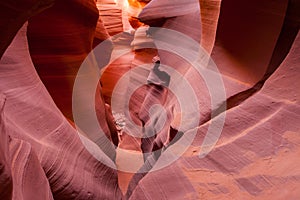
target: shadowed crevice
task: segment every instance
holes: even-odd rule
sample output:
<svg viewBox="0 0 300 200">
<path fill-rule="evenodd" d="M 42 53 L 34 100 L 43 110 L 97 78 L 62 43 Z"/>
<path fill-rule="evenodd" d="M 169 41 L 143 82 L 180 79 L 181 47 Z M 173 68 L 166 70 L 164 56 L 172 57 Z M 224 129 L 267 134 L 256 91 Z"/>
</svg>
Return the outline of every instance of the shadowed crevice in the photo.
<svg viewBox="0 0 300 200">
<path fill-rule="evenodd" d="M 300 18 L 300 1 L 296 0 L 289 0 L 286 13 L 280 34 L 277 41 L 271 58 L 266 71 L 262 78 L 258 81 L 255 85 L 248 89 L 238 93 L 230 97 L 217 108 L 216 110 L 212 111 L 212 114 L 204 120 L 204 124 L 209 121 L 223 112 L 224 112 L 239 105 L 259 91 L 261 90 L 265 83 L 276 70 L 277 70 L 288 54 L 297 35 L 299 30 Z M 226 108 L 224 111 L 224 106 Z"/>
<path fill-rule="evenodd" d="M 26 21 L 31 17 L 41 12 L 50 7 L 54 4 L 54 0 L 39 0 L 33 4 L 32 7 L 25 10 L 27 12 L 20 12 L 20 10 L 18 9 L 23 9 L 25 8 L 21 8 L 16 9 L 14 8 L 17 3 L 13 1 L 12 2 L 8 1 L 4 1 L 0 2 L 0 7 L 2 8 L 0 12 L 4 13 L 8 11 L 12 11 L 9 14 L 11 18 L 7 21 L 8 23 L 4 25 L 6 27 L 1 27 L 0 39 L 0 57 L 1 59 L 3 55 L 6 50 L 13 40 L 17 33 L 21 28 Z M 23 1 L 22 3 L 19 4 L 23 4 Z M 4 16 L 7 17 L 9 16 Z"/>
</svg>

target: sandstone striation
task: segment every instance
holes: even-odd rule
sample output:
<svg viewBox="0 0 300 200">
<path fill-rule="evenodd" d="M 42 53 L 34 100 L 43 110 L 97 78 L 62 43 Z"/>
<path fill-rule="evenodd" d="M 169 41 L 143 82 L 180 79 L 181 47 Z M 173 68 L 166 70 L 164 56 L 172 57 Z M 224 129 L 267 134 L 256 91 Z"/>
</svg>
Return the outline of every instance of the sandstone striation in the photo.
<svg viewBox="0 0 300 200">
<path fill-rule="evenodd" d="M 102 0 L 74 1 L 30 0 L 17 2 L 0 1 L 0 135 L 0 199 L 28 200 L 103 199 L 179 199 L 298 199 L 300 195 L 299 185 L 300 181 L 299 155 L 300 151 L 300 92 L 298 88 L 300 84 L 300 28 L 299 0 L 276 1 L 198 0 L 175 0 L 171 1 L 157 0 Z M 95 91 L 85 84 L 78 84 L 78 80 L 95 80 Z M 100 125 L 104 134 L 100 134 L 93 126 L 94 121 Z M 89 67 L 76 78 L 83 66 Z M 162 46 L 161 41 L 170 41 Z M 123 53 L 116 58 L 116 52 Z"/>
</svg>

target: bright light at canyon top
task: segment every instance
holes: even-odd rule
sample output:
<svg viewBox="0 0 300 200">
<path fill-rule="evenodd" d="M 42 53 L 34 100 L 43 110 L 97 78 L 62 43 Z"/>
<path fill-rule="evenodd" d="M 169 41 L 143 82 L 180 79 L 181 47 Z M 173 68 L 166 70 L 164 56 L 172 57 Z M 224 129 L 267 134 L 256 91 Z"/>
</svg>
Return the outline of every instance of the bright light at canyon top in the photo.
<svg viewBox="0 0 300 200">
<path fill-rule="evenodd" d="M 147 3 L 136 1 L 138 0 L 114 0 L 114 1 L 118 7 L 122 10 L 122 16 L 123 30 L 127 32 L 129 32 L 133 30 L 133 28 L 129 22 L 132 17 L 134 18 L 138 17 L 139 14 L 143 8 L 146 4 Z"/>
<path fill-rule="evenodd" d="M 132 29 L 133 31 L 133 29 L 129 22 L 129 17 L 133 15 L 129 14 L 130 7 L 128 1 L 126 0 L 114 0 L 114 1 L 118 7 L 122 10 L 122 16 L 123 30 L 126 31 L 130 32 Z"/>
</svg>

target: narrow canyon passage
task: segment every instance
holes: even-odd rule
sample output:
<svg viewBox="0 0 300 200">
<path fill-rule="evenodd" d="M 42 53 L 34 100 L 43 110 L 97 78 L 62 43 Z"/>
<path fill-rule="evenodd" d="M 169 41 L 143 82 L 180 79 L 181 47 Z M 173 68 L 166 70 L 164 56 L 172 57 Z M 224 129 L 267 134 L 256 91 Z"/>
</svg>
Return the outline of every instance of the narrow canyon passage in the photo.
<svg viewBox="0 0 300 200">
<path fill-rule="evenodd" d="M 53 0 L 9 1 L 0 0 L 0 150 L 0 199 L 28 200 L 107 199 L 111 200 L 166 199 L 298 199 L 300 195 L 299 185 L 300 113 L 299 97 L 300 57 L 299 13 L 300 5 L 298 0 L 271 1 L 203 0 L 87 0 L 83 1 L 73 0 L 57 1 Z"/>
</svg>

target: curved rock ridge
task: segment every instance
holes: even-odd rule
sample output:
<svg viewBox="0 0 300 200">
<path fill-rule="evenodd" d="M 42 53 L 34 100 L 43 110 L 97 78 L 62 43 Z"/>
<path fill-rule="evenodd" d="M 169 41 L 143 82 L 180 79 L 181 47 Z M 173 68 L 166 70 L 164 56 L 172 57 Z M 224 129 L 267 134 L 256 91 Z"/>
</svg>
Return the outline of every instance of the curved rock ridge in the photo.
<svg viewBox="0 0 300 200">
<path fill-rule="evenodd" d="M 2 114 L 5 118 L 4 125 L 1 121 L 1 124 L 7 132 L 1 132 L 1 134 L 9 134 L 9 137 L 13 138 L 10 143 L 10 149 L 11 171 L 13 183 L 13 199 L 52 199 L 52 194 L 54 199 L 120 199 L 121 195 L 118 185 L 117 172 L 102 163 L 108 162 L 113 165 L 112 161 L 99 149 L 95 148 L 92 156 L 83 145 L 76 131 L 69 123 L 55 105 L 51 97 L 42 83 L 36 71 L 30 58 L 26 34 L 27 24 L 25 24 L 14 39 L 2 58 L 0 64 L 0 82 L 0 92 L 5 95 L 6 100 Z M 91 143 L 87 138 L 81 137 L 87 144 Z"/>
<path fill-rule="evenodd" d="M 172 95 L 165 90 L 155 86 L 151 86 L 145 88 L 134 94 L 137 96 L 132 97 L 133 106 L 130 109 L 134 116 L 137 117 L 138 124 L 141 123 L 148 125 L 149 122 L 148 111 L 151 106 L 156 103 L 163 104 L 164 106 L 167 97 L 170 105 L 177 101 L 174 97 L 168 97 L 168 96 Z M 192 82 L 197 82 L 202 84 L 194 86 L 199 101 L 202 102 L 201 106 L 201 111 L 203 111 L 203 116 L 210 115 L 210 105 L 206 102 L 209 102 L 209 94 L 204 92 L 202 88 L 206 88 L 204 81 L 194 76 L 195 71 L 189 71 L 189 64 L 185 62 L 180 58 L 174 55 L 159 50 L 162 63 L 173 67 L 185 75 L 188 80 Z M 173 127 L 176 126 L 176 119 L 171 118 L 171 112 L 169 112 L 168 122 L 169 126 L 165 126 L 166 129 L 157 137 L 139 140 L 133 140 L 125 134 L 121 143 L 121 147 L 128 149 L 133 149 L 137 151 L 143 150 L 144 153 L 148 153 L 154 150 L 158 150 L 169 143 L 177 132 L 173 133 L 173 136 L 169 135 L 172 130 L 173 129 L 169 127 L 173 119 Z M 174 18 L 167 18 L 162 26 L 162 27 L 175 30 L 187 34 L 199 42 L 201 37 L 201 29 L 199 4 L 197 12 L 189 13 L 186 15 L 181 15 Z M 152 4 L 148 4 L 140 14 L 139 18 L 143 21 L 143 16 L 147 14 L 151 8 L 147 10 Z M 132 82 L 137 82 L 140 76 L 147 75 L 140 72 L 133 77 Z M 149 56 L 141 49 L 139 57 L 144 59 Z M 153 18 L 144 21 L 147 23 L 151 20 L 159 20 L 153 14 Z M 140 39 L 141 44 L 148 41 L 146 37 L 145 40 Z M 139 43 L 139 42 L 135 41 L 131 44 Z M 173 16 L 171 11 L 169 16 Z M 137 66 L 142 63 L 137 62 Z M 134 38 L 138 40 L 139 36 Z M 136 57 L 138 54 L 136 51 L 135 53 Z M 135 32 L 139 34 L 139 31 Z M 115 70 L 119 72 L 121 70 Z M 130 83 L 129 85 L 129 91 L 130 89 Z M 111 69 L 109 66 L 108 70 Z"/>
<path fill-rule="evenodd" d="M 6 96 L 0 92 L 0 130 L 1 134 L 0 151 L 0 199 L 21 199 L 26 198 L 33 199 L 53 199 L 50 190 L 47 180 L 41 170 L 40 164 L 36 164 L 36 155 L 32 152 L 25 154 L 18 150 L 30 150 L 30 145 L 26 144 L 16 150 L 14 147 L 18 147 L 19 140 L 12 139 L 10 135 L 11 131 L 6 127 L 6 118 L 3 112 L 6 99 Z M 8 2 L 4 1 L 0 1 L 0 25 L 1 29 L 0 38 L 0 58 L 2 58 L 5 51 L 12 41 L 14 37 L 26 20 L 32 16 L 46 9 L 52 5 L 54 1 L 46 1 L 48 0 L 40 1 L 41 0 L 35 1 L 34 0 L 25 2 L 21 1 Z M 39 179 L 40 188 L 31 188 L 27 186 L 23 186 L 25 182 L 28 185 L 28 181 L 32 178 L 28 178 L 32 173 L 32 169 L 36 172 Z M 21 169 L 26 163 L 28 167 L 23 169 Z M 35 191 L 37 198 L 32 198 Z M 36 186 L 34 182 L 32 185 Z"/>
<path fill-rule="evenodd" d="M 299 187 L 300 181 L 299 161 L 300 145 L 300 89 L 300 67 L 300 17 L 299 13 L 300 5 L 298 0 L 275 1 L 195 0 L 180 1 L 154 0 L 128 0 L 130 7 L 121 7 L 122 1 L 105 0 L 97 1 L 33 1 L 17 2 L 0 2 L 0 56 L 0 199 L 10 200 L 71 199 L 233 199 L 298 199 L 300 195 Z M 89 122 L 88 113 L 95 111 L 99 122 L 106 135 L 118 148 L 109 142 L 103 144 L 97 130 L 82 129 L 83 136 L 73 127 L 80 129 L 81 123 L 73 124 L 72 95 L 75 77 L 82 63 L 93 48 L 98 67 L 103 68 L 113 56 L 112 50 L 128 51 L 124 55 L 109 63 L 100 80 L 95 93 L 95 106 L 88 103 L 87 89 L 83 84 L 78 88 L 81 113 L 80 118 Z M 209 85 L 203 74 L 198 74 L 193 65 L 183 58 L 186 52 L 193 56 L 202 46 L 209 56 L 201 57 L 201 67 L 208 70 L 212 69 L 214 60 L 219 70 L 219 77 L 223 79 L 224 89 L 216 81 Z M 166 28 L 191 37 L 198 48 L 191 49 L 187 41 L 150 31 L 147 25 Z M 172 38 L 181 53 L 171 53 L 158 48 L 153 42 L 160 35 L 161 39 Z M 168 87 L 183 86 L 186 81 L 190 84 L 196 97 L 196 102 L 183 92 L 175 93 Z M 134 17 L 129 19 L 134 31 L 128 25 L 124 25 L 125 16 L 120 9 L 126 9 Z M 211 89 L 217 93 L 225 92 L 225 98 L 213 103 Z M 190 136 L 194 130 L 196 134 L 191 144 L 178 143 Z M 122 118 L 122 129 L 117 129 L 118 119 L 113 119 L 112 112 Z M 223 118 L 226 122 L 221 126 L 221 134 L 215 131 L 219 128 L 213 125 Z M 82 76 L 88 79 L 95 76 L 92 70 Z M 182 116 L 187 113 L 190 118 L 181 125 Z M 140 129 L 128 125 L 129 117 Z M 162 122 L 166 123 L 159 132 L 155 130 Z M 105 48 L 94 48 L 103 40 Z M 122 84 L 117 84 L 125 75 L 129 77 Z M 182 110 L 182 103 L 194 109 Z M 122 115 L 122 109 L 127 109 L 130 116 Z M 187 149 L 179 155 L 178 147 Z M 166 165 L 174 156 L 178 156 L 174 161 Z M 143 48 L 145 44 L 151 44 L 151 48 Z M 184 99 L 177 98 L 184 93 Z M 129 105 L 122 104 L 129 99 Z M 148 138 L 139 138 L 144 134 Z M 123 30 L 128 31 L 118 35 Z"/>
<path fill-rule="evenodd" d="M 78 71 L 82 63 L 91 51 L 93 46 L 96 26 L 99 15 L 97 8 L 93 0 L 83 2 L 79 1 L 57 1 L 54 6 L 35 16 L 29 20 L 28 33 L 30 52 L 34 65 L 41 79 L 58 107 L 68 119 L 73 120 L 72 103 L 73 88 Z M 106 136 L 112 141 L 112 134 L 115 135 L 115 131 L 108 121 L 109 111 L 105 109 L 104 101 L 101 97 L 101 88 L 99 84 L 97 88 L 95 96 L 95 108 L 92 108 L 87 105 L 81 108 L 82 114 L 91 112 L 96 109 L 97 116 L 100 124 Z M 109 58 L 111 47 L 110 41 L 106 41 L 108 52 L 103 52 L 100 58 L 102 65 L 105 65 Z M 80 87 L 81 93 L 75 98 L 84 99 L 87 97 L 84 86 Z M 101 147 L 107 154 L 115 151 L 111 144 L 110 147 Z M 103 37 L 109 37 L 103 28 Z M 102 24 L 98 21 L 98 26 Z M 85 76 L 89 76 L 87 73 Z"/>
<path fill-rule="evenodd" d="M 110 63 L 103 73 L 101 80 L 103 87 L 103 94 L 107 103 L 112 104 L 112 101 L 116 102 L 121 105 L 117 107 L 121 110 L 112 110 L 117 114 L 123 114 L 126 109 L 129 109 L 129 112 L 134 121 L 138 126 L 142 127 L 142 122 L 140 117 L 136 114 L 140 112 L 143 101 L 148 90 L 146 85 L 141 82 L 145 81 L 152 68 L 152 59 L 158 52 L 154 49 L 149 48 L 145 49 L 141 47 L 146 43 L 150 44 L 154 42 L 145 34 L 149 27 L 139 27 L 133 34 L 129 33 L 125 33 L 112 37 L 114 44 L 114 48 L 120 50 L 127 51 L 127 53 Z M 136 130 L 125 125 L 125 127 L 120 136 L 120 143 L 117 150 L 117 155 L 116 162 L 119 172 L 119 184 L 123 192 L 126 193 L 128 183 L 133 175 L 140 167 L 143 163 L 143 157 L 141 147 L 141 139 L 138 137 L 133 137 L 141 134 Z M 128 80 L 125 84 L 118 85 L 119 88 L 115 88 L 122 77 L 126 73 L 129 75 Z M 144 85 L 136 91 L 132 90 L 136 84 Z M 130 98 L 129 105 L 125 105 L 125 100 Z M 143 65 L 145 66 L 136 71 L 134 70 Z M 134 92 L 132 96 L 129 96 L 130 91 Z M 128 164 L 128 159 L 130 159 L 132 164 Z M 115 96 L 113 97 L 116 99 L 112 99 L 113 91 Z M 113 106 L 112 109 L 116 109 Z"/>
<path fill-rule="evenodd" d="M 79 1 L 58 1 L 50 8 L 30 19 L 28 29 L 28 37 L 30 52 L 35 67 L 41 79 L 54 100 L 56 104 L 68 119 L 73 119 L 72 112 L 72 92 L 75 78 L 78 70 L 81 64 L 91 50 L 95 32 L 96 25 L 99 15 L 94 0 L 88 0 L 84 4 Z M 105 32 L 103 34 L 105 37 Z"/>
<path fill-rule="evenodd" d="M 200 43 L 201 35 L 201 22 L 199 1 L 190 1 L 184 2 L 185 6 L 184 9 L 181 9 L 183 2 L 179 1 L 163 1 L 151 0 L 143 9 L 138 18 L 143 22 L 152 26 L 153 26 L 152 22 L 158 21 L 164 19 L 161 27 L 187 36 L 195 40 L 195 43 Z M 204 96 L 203 88 L 206 88 L 203 80 L 195 75 L 195 71 L 192 66 L 179 55 L 159 49 L 158 50 L 158 54 L 162 66 L 158 70 L 166 72 L 163 65 L 169 66 L 186 78 L 180 78 L 173 80 L 178 85 L 182 84 L 186 79 L 200 82 L 202 87 L 201 93 L 200 90 L 195 92 L 200 102 L 206 94 Z M 164 89 L 160 89 L 160 84 L 157 88 L 153 88 L 152 95 L 149 89 L 149 96 L 144 101 L 142 109 L 139 113 L 141 117 L 146 116 L 149 109 L 157 100 L 160 102 L 165 99 L 163 105 L 168 108 L 168 120 L 166 127 L 171 126 L 176 129 L 178 127 L 174 127 L 175 116 L 180 116 L 180 111 L 179 106 L 176 98 L 167 98 L 171 92 Z M 169 138 L 169 130 L 165 130 L 157 137 L 155 142 L 145 141 L 144 150 L 147 152 L 156 146 L 155 148 L 161 148 L 168 143 L 167 139 Z M 184 52 L 191 51 L 189 44 L 183 43 L 180 37 L 176 37 L 174 43 L 180 44 L 180 51 Z M 146 124 L 149 119 L 145 118 L 141 120 Z M 153 95 L 161 92 L 161 95 Z M 155 38 L 157 33 L 153 33 Z M 186 75 L 190 73 L 190 78 Z M 172 74 L 167 75 L 172 77 Z M 149 140 L 155 139 L 153 138 Z"/>
<path fill-rule="evenodd" d="M 228 65 L 227 60 L 235 59 L 227 51 L 221 52 L 219 46 L 220 37 L 226 40 L 233 36 L 227 36 L 226 32 L 222 33 L 221 29 L 226 29 L 224 22 L 234 14 L 230 15 L 231 11 L 227 4 L 231 2 L 224 2 L 225 5 L 221 8 L 220 20 L 219 20 L 217 37 L 215 46 L 212 53 L 212 57 L 220 71 L 220 75 L 223 79 L 227 97 L 230 97 L 250 87 L 246 82 L 249 77 L 242 81 L 240 75 L 238 78 L 229 76 L 224 70 Z M 259 22 L 264 26 L 269 23 L 271 19 L 275 21 L 276 26 L 271 28 L 277 29 L 271 35 L 266 42 L 263 48 L 257 47 L 261 51 L 266 50 L 263 55 L 258 55 L 260 59 L 253 59 L 257 63 L 252 65 L 256 67 L 265 65 L 263 67 L 259 67 L 259 71 L 255 72 L 256 77 L 261 77 L 263 72 L 265 72 L 267 68 L 267 63 L 270 59 L 275 45 L 275 38 L 278 38 L 283 19 L 284 14 L 278 15 L 272 12 L 262 11 L 259 10 L 260 16 L 263 19 Z M 188 15 L 181 15 L 174 18 L 166 19 L 162 26 L 162 27 L 181 32 L 195 39 L 201 37 L 197 31 L 195 24 L 200 24 L 196 21 L 196 17 L 192 17 L 192 13 Z M 208 91 L 204 91 L 207 86 L 203 79 L 202 80 L 198 78 L 197 85 L 193 85 L 193 89 L 196 91 L 196 94 L 201 106 L 201 113 L 202 119 L 200 123 L 201 124 L 209 120 L 212 110 L 219 108 L 209 103 L 212 94 Z M 185 78 L 189 80 L 191 83 L 196 82 L 195 71 L 179 58 L 174 55 L 158 50 L 162 63 L 172 67 L 184 74 Z M 159 1 L 151 1 L 143 10 L 140 14 L 139 18 L 146 23 L 150 21 L 150 25 L 156 20 L 165 17 L 160 15 L 156 15 L 152 12 L 161 5 L 160 9 L 162 9 L 164 4 L 169 4 L 165 2 L 163 3 Z M 280 2 L 268 5 L 268 9 L 275 10 L 275 13 L 284 13 L 285 11 L 286 2 L 278 3 Z M 255 56 L 256 52 L 250 48 L 241 48 L 237 51 L 241 54 L 249 56 Z M 257 19 L 249 19 L 246 15 L 242 15 L 242 17 L 237 20 L 240 24 L 244 20 L 249 22 L 249 24 L 255 23 Z M 257 37 L 249 31 L 248 32 L 239 36 L 239 37 L 244 38 L 248 37 L 253 39 L 261 37 L 262 41 L 264 35 Z M 243 64 L 244 70 L 241 74 L 254 69 L 248 65 L 252 61 L 244 59 L 245 63 Z M 242 4 L 240 8 L 246 11 L 244 12 L 252 12 L 251 7 L 246 7 Z M 236 46 L 241 46 L 250 44 L 247 39 L 242 41 L 244 42 L 237 43 Z M 238 24 L 236 28 L 244 29 L 245 25 Z M 270 31 L 267 26 L 259 31 Z M 236 56 L 236 59 L 243 59 L 243 56 Z M 172 12 L 168 12 L 169 16 L 173 16 Z M 228 48 L 234 47 L 235 45 L 228 46 Z M 189 29 L 194 29 L 193 31 L 186 31 Z M 254 3 L 248 3 L 252 5 L 254 8 Z M 188 20 L 189 18 L 195 20 Z M 249 17 L 252 14 L 248 14 Z M 237 67 L 234 64 L 233 67 Z M 243 70 L 242 68 L 238 70 Z"/>
<path fill-rule="evenodd" d="M 1 94 L 0 95 L 0 125 L 1 139 L 2 137 L 0 144 L 0 181 L 1 185 L 0 192 L 0 198 L 3 199 L 12 199 L 13 185 L 11 170 L 10 154 L 9 147 L 9 142 L 10 138 L 5 129 L 3 117 L 3 112 L 5 101 L 5 96 Z"/>
<path fill-rule="evenodd" d="M 192 198 L 192 199 L 204 197 L 205 198 L 209 198 L 213 195 L 207 196 L 201 196 L 197 195 L 198 188 L 199 188 L 198 184 L 200 180 L 197 177 L 189 178 L 181 184 L 183 190 L 179 190 L 176 192 L 174 192 L 174 184 L 170 182 L 162 181 L 165 183 L 161 185 L 159 183 L 155 191 L 161 191 L 160 194 L 154 194 L 149 191 L 149 193 L 145 192 L 154 182 L 160 182 L 160 177 L 179 177 L 178 180 L 179 181 L 185 180 L 187 176 L 185 172 L 182 174 L 178 171 L 179 169 L 183 171 L 187 166 L 191 165 L 190 169 L 191 173 L 187 175 L 193 176 L 194 167 L 197 168 L 196 171 L 200 168 L 201 171 L 203 166 L 202 165 L 198 167 L 198 162 L 193 160 L 198 157 L 194 156 L 190 160 L 190 162 L 186 164 L 178 166 L 170 166 L 163 170 L 165 172 L 151 172 L 146 175 L 143 180 L 142 177 L 146 174 L 136 175 L 132 181 L 128 191 L 127 195 L 132 197 L 134 199 L 138 199 L 147 197 L 151 196 L 151 198 L 155 199 L 162 195 L 165 195 L 165 199 L 176 198 L 174 199 Z M 275 13 L 285 13 L 279 16 L 282 17 L 277 18 L 275 24 L 276 24 L 277 32 L 273 33 L 272 37 L 278 38 L 277 44 L 273 39 L 268 37 L 270 46 L 268 46 L 269 50 L 268 51 L 269 56 L 262 56 L 261 58 L 265 59 L 265 61 L 270 62 L 269 65 L 265 65 L 265 68 L 257 74 L 262 73 L 262 72 L 268 74 L 267 78 L 264 81 L 278 68 L 281 63 L 288 52 L 290 45 L 290 41 L 294 41 L 294 36 L 297 32 L 299 28 L 299 17 L 290 13 L 290 10 L 288 6 L 287 11 L 279 7 L 279 3 L 275 4 L 267 5 L 272 9 L 278 9 Z M 244 179 L 242 178 L 235 181 L 240 183 L 237 190 L 231 190 L 234 194 L 231 198 L 239 195 L 239 189 L 243 188 L 249 193 L 244 195 L 248 198 L 253 197 L 257 195 L 263 196 L 259 198 L 263 199 L 266 198 L 267 194 L 262 192 L 264 187 L 268 187 L 265 185 L 261 185 L 262 188 L 258 187 L 254 187 L 253 181 L 261 182 L 262 177 L 256 177 L 252 180 Z M 241 157 L 233 155 L 227 160 L 225 159 L 223 164 L 223 159 L 215 153 L 216 157 L 213 161 L 208 155 L 203 161 L 198 161 L 201 162 L 206 162 L 205 165 L 206 167 L 206 164 L 214 166 L 215 165 L 222 170 L 225 168 L 225 174 L 229 173 L 223 165 L 227 165 L 231 165 L 230 162 L 235 162 L 235 160 L 239 160 L 238 162 L 244 163 L 243 162 L 245 159 L 244 164 L 247 165 L 247 160 L 241 154 Z M 263 123 L 271 118 L 270 126 L 275 130 L 280 130 L 281 135 L 277 137 L 285 138 L 286 137 L 282 134 L 291 130 L 293 132 L 298 129 L 293 129 L 294 119 L 288 124 L 293 127 L 279 127 L 276 129 L 276 119 L 280 118 L 281 114 L 274 113 L 275 118 L 273 122 L 273 114 L 266 112 L 268 111 L 262 112 L 266 108 L 262 108 L 261 113 L 263 113 L 270 117 L 266 119 L 262 119 L 262 128 L 265 128 L 265 132 L 269 129 L 265 127 L 269 125 Z M 225 86 L 226 92 L 228 97 L 235 94 L 239 94 L 239 92 L 250 86 L 246 84 L 240 84 L 240 79 L 233 79 L 227 76 L 222 75 L 224 79 Z M 199 128 L 197 137 L 195 145 L 195 148 L 191 148 L 192 154 L 198 154 L 202 151 L 197 147 L 201 146 L 204 137 L 207 131 L 207 126 L 209 125 L 204 125 Z M 295 41 L 293 51 L 288 56 L 289 60 L 288 63 L 283 63 L 280 68 L 285 68 L 282 66 L 291 66 L 300 61 L 293 59 L 297 57 L 297 51 L 299 44 L 299 39 Z M 159 165 L 160 161 L 162 163 L 168 157 L 163 157 L 164 153 L 159 158 L 155 155 L 149 158 L 144 166 L 144 167 L 155 166 Z M 269 140 L 265 138 L 267 144 L 270 140 L 272 144 L 265 148 L 266 154 L 273 155 L 274 148 L 276 148 L 277 142 L 276 144 L 278 138 Z M 225 191 L 231 192 L 228 188 L 220 186 L 220 189 L 211 189 L 214 190 L 210 193 L 216 194 L 215 198 L 219 198 L 216 196 L 221 192 L 228 193 Z M 277 15 L 272 12 L 268 13 L 262 13 L 261 16 L 264 19 L 275 19 Z M 287 189 L 292 192 L 291 195 L 293 197 L 297 195 L 297 191 L 294 190 L 292 185 L 296 184 L 297 181 L 291 180 L 291 186 Z M 202 84 L 197 83 L 199 84 L 192 87 L 198 89 L 196 93 L 203 95 L 203 87 L 206 84 Z M 269 102 L 262 97 L 258 94 L 250 98 L 254 101 L 261 98 L 263 102 L 267 101 L 266 102 L 265 106 L 267 106 Z M 186 78 L 191 78 L 190 80 L 195 83 L 196 82 L 191 71 L 187 71 L 185 75 Z M 229 12 L 228 7 L 221 7 L 221 13 L 220 18 L 224 20 L 224 16 L 222 16 L 222 12 Z M 253 122 L 255 121 L 254 118 L 250 120 L 247 118 L 247 114 L 242 114 L 235 117 L 238 119 L 243 117 L 250 121 Z M 209 115 L 210 110 L 205 108 L 205 107 L 209 108 L 208 101 L 204 101 L 204 111 L 205 109 Z M 232 123 L 234 127 L 234 119 L 230 118 L 226 120 L 225 125 Z M 289 2 L 289 6 L 291 5 L 292 10 L 296 10 L 297 6 L 297 3 L 293 3 Z M 288 20 L 292 20 L 286 25 L 283 21 L 283 16 L 287 16 Z M 251 107 L 255 107 L 255 109 L 259 110 L 255 104 L 255 103 L 250 104 L 248 109 Z M 269 186 L 270 191 L 274 192 L 278 188 Z M 137 184 L 138 188 L 135 191 L 137 192 L 131 196 L 131 193 L 134 189 Z M 222 68 L 221 57 L 215 57 L 218 59 L 220 67 Z M 231 146 L 231 142 L 228 142 L 228 152 L 231 148 L 236 149 Z M 243 104 L 244 105 L 234 109 L 241 109 L 245 106 L 247 106 L 246 102 Z M 294 177 L 298 177 L 297 171 L 293 170 Z M 221 36 L 228 39 L 228 37 L 224 36 L 220 30 L 219 34 L 221 38 Z M 294 113 L 290 113 L 291 118 L 297 117 Z M 276 171 L 279 167 L 276 162 L 276 166 L 274 170 L 276 175 Z M 240 49 L 240 51 L 248 52 L 248 48 L 244 49 Z M 289 165 L 286 169 L 292 169 L 294 165 Z M 163 57 L 160 53 L 161 58 L 170 59 L 170 56 Z M 285 143 L 287 149 L 289 148 L 290 142 Z M 295 110 L 297 110 L 299 105 L 297 103 L 294 107 Z M 257 125 L 259 130 L 261 129 L 261 125 L 259 122 Z M 246 11 L 252 12 L 248 8 L 242 8 Z M 202 123 L 206 123 L 205 114 Z M 222 135 L 226 132 L 226 127 L 224 127 Z M 157 144 L 158 140 L 157 139 L 151 144 Z M 212 122 L 208 120 L 210 125 L 216 119 L 212 119 Z M 273 94 L 273 99 L 276 100 L 276 94 Z M 286 6 L 286 2 L 282 2 L 281 5 Z M 219 20 L 219 26 L 221 26 L 223 22 Z M 237 173 L 239 173 L 239 169 L 242 169 L 237 166 Z M 191 189 L 190 183 L 195 187 L 192 187 L 196 190 Z M 166 27 L 167 22 L 163 24 L 163 27 Z M 237 114 L 242 111 L 236 111 L 238 113 L 234 113 L 231 115 Z M 228 153 L 230 156 L 230 152 L 229 152 L 222 156 L 225 157 Z M 193 185 L 193 181 L 196 181 L 196 185 L 197 186 Z M 248 34 L 240 36 L 243 37 L 247 37 Z M 256 163 L 255 158 L 251 163 Z M 251 37 L 255 38 L 255 32 Z M 271 89 L 273 83 L 269 83 Z M 292 92 L 296 88 L 290 88 Z M 162 185 L 168 185 L 164 189 Z M 297 152 L 299 147 L 296 147 L 295 150 Z M 284 49 L 284 51 L 280 51 L 279 48 Z M 278 162 L 283 158 L 279 157 Z M 249 20 L 251 19 L 245 18 L 243 20 Z M 143 16 L 143 10 L 140 16 Z M 149 20 L 150 24 L 154 22 Z M 264 20 L 260 23 L 266 23 Z M 252 137 L 247 134 L 246 138 L 247 137 Z M 209 155 L 214 154 L 212 151 Z M 281 71 L 283 73 L 287 69 Z M 201 96 L 197 98 L 201 100 Z M 239 103 L 243 103 L 244 99 Z M 139 184 L 138 182 L 139 180 L 142 180 Z M 175 184 L 177 188 L 179 184 Z M 170 190 L 169 194 L 166 190 Z M 287 36 L 288 32 L 291 35 Z M 290 36 L 290 39 L 285 39 Z M 241 146 L 245 145 L 242 142 Z M 293 156 L 293 153 L 288 156 Z M 208 171 L 215 171 L 215 167 L 213 170 Z M 281 27 L 282 24 L 284 24 L 282 28 Z M 216 56 L 220 56 L 217 53 Z M 207 99 L 209 101 L 209 95 Z M 261 118 L 258 115 L 257 118 Z M 254 139 L 250 140 L 254 142 Z M 220 185 L 217 182 L 216 185 Z M 276 63 L 275 65 L 271 63 Z M 266 136 L 267 138 L 270 134 Z M 298 140 L 295 138 L 296 142 Z M 253 151 L 256 149 L 254 147 Z M 203 169 L 205 171 L 208 169 Z M 256 20 L 253 20 L 252 23 Z M 246 64 L 243 66 L 246 67 Z M 227 130 L 230 132 L 230 129 Z M 179 30 L 177 26 L 177 30 Z M 271 59 L 272 53 L 273 55 Z M 175 59 L 171 59 L 172 61 Z M 273 75 L 273 77 L 277 75 Z M 230 111 L 230 113 L 234 111 Z M 283 179 L 286 177 L 282 177 Z M 154 195 L 153 197 L 150 195 Z M 150 4 L 147 5 L 150 6 Z M 154 16 L 154 14 L 151 15 Z M 140 19 L 143 20 L 143 18 Z M 293 82 L 293 80 L 290 81 Z M 291 92 L 288 93 L 291 94 Z M 160 94 L 163 95 L 163 93 Z M 240 123 L 243 124 L 243 122 Z M 270 137 L 273 138 L 273 136 Z M 192 164 L 195 163 L 195 165 Z"/>
<path fill-rule="evenodd" d="M 163 199 L 234 199 L 238 198 L 249 199 L 297 199 L 300 194 L 298 189 L 299 179 L 298 160 L 294 159 L 300 149 L 299 125 L 299 113 L 300 109 L 298 84 L 300 71 L 298 67 L 300 60 L 300 35 L 299 32 L 289 53 L 278 69 L 265 84 L 261 91 L 251 97 L 241 105 L 227 112 L 226 121 L 221 137 L 213 151 L 203 159 L 199 157 L 204 136 L 210 123 L 204 124 L 198 128 L 198 133 L 193 144 L 183 156 L 171 165 L 161 170 L 149 173 L 140 181 L 129 199 L 157 199 L 164 195 Z M 160 157 L 157 162 L 158 164 L 163 157 Z"/>
</svg>

